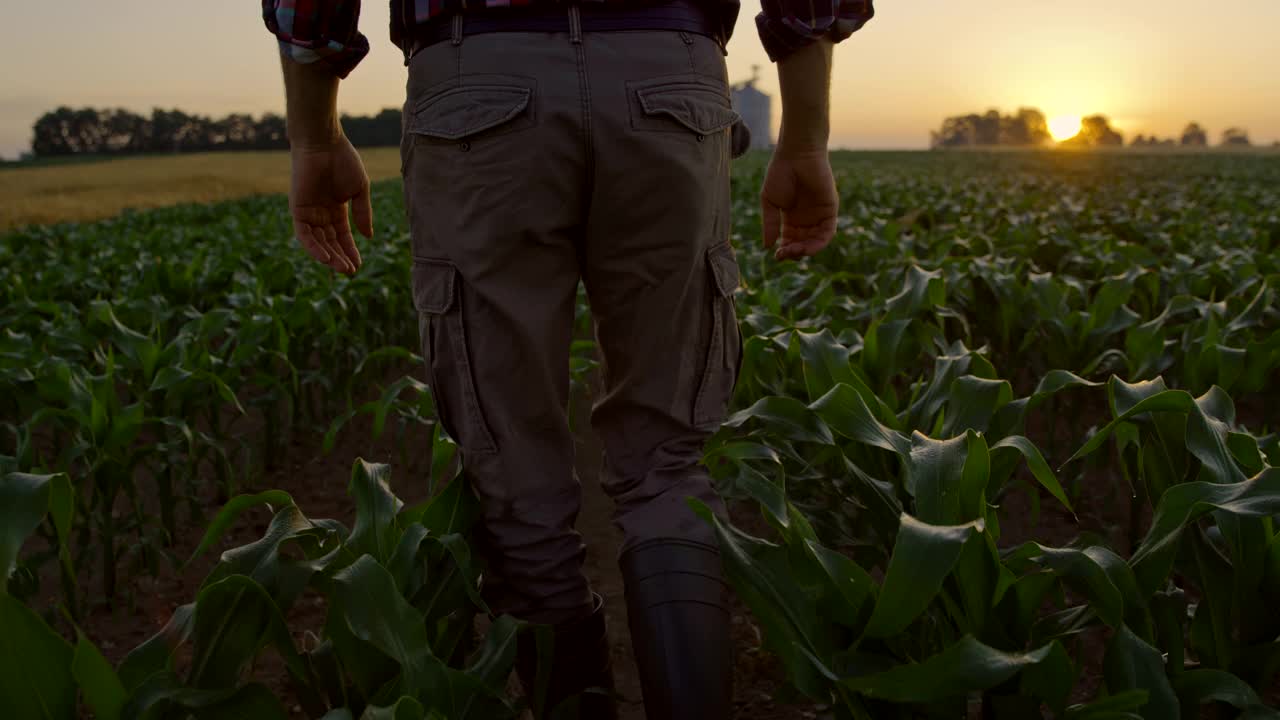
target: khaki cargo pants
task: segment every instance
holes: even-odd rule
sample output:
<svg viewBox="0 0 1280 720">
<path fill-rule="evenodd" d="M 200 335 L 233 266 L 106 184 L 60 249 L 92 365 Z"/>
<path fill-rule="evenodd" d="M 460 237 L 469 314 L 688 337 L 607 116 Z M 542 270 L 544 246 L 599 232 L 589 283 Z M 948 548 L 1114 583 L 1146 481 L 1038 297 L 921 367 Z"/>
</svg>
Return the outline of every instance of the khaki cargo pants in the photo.
<svg viewBox="0 0 1280 720">
<path fill-rule="evenodd" d="M 555 623 L 591 611 L 582 537 L 574 530 L 582 493 L 574 468 L 574 441 L 568 425 L 569 355 L 578 283 L 585 282 L 603 365 L 603 392 L 593 405 L 591 420 L 606 449 L 604 488 L 616 503 L 615 520 L 629 546 L 653 538 L 680 538 L 715 544 L 712 532 L 687 506 L 692 496 L 723 512 L 700 460 L 703 444 L 723 421 L 740 366 L 741 344 L 732 297 L 740 276 L 729 238 L 731 109 L 723 52 L 713 39 L 683 32 L 482 33 L 429 46 L 410 60 L 402 151 L 405 199 L 411 224 L 414 298 L 437 411 L 447 432 L 460 444 L 465 471 L 484 508 L 478 546 L 487 563 L 485 593 L 494 610 L 537 622 Z"/>
</svg>

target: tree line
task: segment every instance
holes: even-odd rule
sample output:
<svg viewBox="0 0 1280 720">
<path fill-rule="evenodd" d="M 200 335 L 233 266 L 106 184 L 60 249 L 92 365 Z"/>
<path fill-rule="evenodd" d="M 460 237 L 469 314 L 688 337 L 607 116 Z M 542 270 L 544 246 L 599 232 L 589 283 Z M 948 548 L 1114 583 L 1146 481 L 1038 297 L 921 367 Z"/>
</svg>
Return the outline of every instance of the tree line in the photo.
<svg viewBox="0 0 1280 720">
<path fill-rule="evenodd" d="M 1046 146 L 1053 143 L 1045 115 L 1036 108 L 1020 108 L 1015 115 L 1002 115 L 999 110 L 992 109 L 982 114 L 973 113 L 945 118 L 940 129 L 931 132 L 931 147 L 938 148 L 1001 146 L 1010 147 L 1031 147 Z M 1125 145 L 1123 134 L 1111 126 L 1109 118 L 1101 113 L 1083 118 L 1077 135 L 1060 142 L 1065 147 L 1119 147 Z M 1132 147 L 1208 147 L 1210 134 L 1200 125 L 1192 121 L 1184 130 L 1179 138 L 1162 138 L 1138 134 L 1127 144 Z M 1233 126 L 1223 131 L 1219 145 L 1223 147 L 1247 147 L 1251 145 L 1247 130 Z"/>
<path fill-rule="evenodd" d="M 219 118 L 157 108 L 146 116 L 122 109 L 104 109 L 60 107 L 41 116 L 33 126 L 32 154 L 38 157 L 51 157 L 81 154 L 119 154 L 203 152 L 226 150 L 260 150 L 288 148 L 285 117 L 270 112 L 259 117 L 246 114 L 232 114 Z M 372 116 L 341 115 L 340 121 L 346 134 L 357 147 L 399 146 L 401 131 L 401 114 L 400 109 L 388 108 Z"/>
<path fill-rule="evenodd" d="M 1003 115 L 993 108 L 984 114 L 971 113 L 946 118 L 940 130 L 931 133 L 931 146 L 937 148 L 975 146 L 997 146 L 1028 147 L 1046 145 L 1052 141 L 1045 115 L 1040 110 L 1033 108 L 1022 108 L 1014 115 Z"/>
<path fill-rule="evenodd" d="M 1160 138 L 1154 134 L 1149 136 L 1138 134 L 1130 141 L 1129 146 L 1134 147 L 1173 147 L 1177 146 L 1192 147 L 1209 147 L 1208 132 L 1200 125 L 1194 122 L 1187 125 L 1178 139 L 1170 138 Z M 1219 143 L 1219 147 L 1251 147 L 1252 143 L 1247 130 L 1237 127 L 1229 127 L 1222 132 Z"/>
</svg>

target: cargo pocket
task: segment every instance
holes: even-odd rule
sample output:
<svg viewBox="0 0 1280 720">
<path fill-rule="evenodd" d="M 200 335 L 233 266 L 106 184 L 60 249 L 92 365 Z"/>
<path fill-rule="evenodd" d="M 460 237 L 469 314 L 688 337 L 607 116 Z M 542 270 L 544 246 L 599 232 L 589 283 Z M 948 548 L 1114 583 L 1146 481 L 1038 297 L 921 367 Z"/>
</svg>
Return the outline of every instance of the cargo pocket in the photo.
<svg viewBox="0 0 1280 720">
<path fill-rule="evenodd" d="M 509 84 L 482 83 L 457 85 L 433 92 L 417 103 L 407 129 L 417 144 L 465 144 L 487 137 L 492 137 L 534 126 L 532 99 L 532 88 Z"/>
<path fill-rule="evenodd" d="M 707 355 L 695 398 L 693 413 L 694 427 L 715 429 L 726 416 L 740 369 L 742 356 L 742 342 L 736 315 L 734 295 L 740 280 L 738 263 L 730 243 L 726 241 L 709 249 L 705 255 L 710 278 L 710 334 L 707 345 Z"/>
<path fill-rule="evenodd" d="M 460 274 L 452 263 L 442 260 L 414 258 L 412 279 L 415 308 L 420 312 L 421 341 L 437 415 L 448 434 L 466 451 L 478 453 L 496 453 L 496 447 L 478 399 L 462 305 L 462 291 Z"/>
</svg>

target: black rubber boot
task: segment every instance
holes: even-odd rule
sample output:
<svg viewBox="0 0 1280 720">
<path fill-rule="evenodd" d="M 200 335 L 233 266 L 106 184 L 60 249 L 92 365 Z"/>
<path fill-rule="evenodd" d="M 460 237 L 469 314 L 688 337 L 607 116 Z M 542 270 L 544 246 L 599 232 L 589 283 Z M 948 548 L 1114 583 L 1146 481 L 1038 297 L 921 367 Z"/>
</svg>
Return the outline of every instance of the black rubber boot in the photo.
<svg viewBox="0 0 1280 720">
<path fill-rule="evenodd" d="M 543 711 L 535 716 L 541 720 L 616 720 L 617 715 L 611 659 L 602 599 L 599 595 L 593 594 L 594 607 L 591 615 L 553 627 L 553 646 L 549 681 Z M 518 639 L 516 669 L 523 687 L 532 705 L 538 668 L 536 639 L 533 633 L 525 633 Z"/>
<path fill-rule="evenodd" d="M 642 686 L 646 715 L 649 720 L 729 720 L 732 702 L 732 655 L 728 591 L 718 549 L 701 543 L 668 539 L 647 541 L 627 551 L 619 560 L 625 584 L 631 637 Z"/>
</svg>

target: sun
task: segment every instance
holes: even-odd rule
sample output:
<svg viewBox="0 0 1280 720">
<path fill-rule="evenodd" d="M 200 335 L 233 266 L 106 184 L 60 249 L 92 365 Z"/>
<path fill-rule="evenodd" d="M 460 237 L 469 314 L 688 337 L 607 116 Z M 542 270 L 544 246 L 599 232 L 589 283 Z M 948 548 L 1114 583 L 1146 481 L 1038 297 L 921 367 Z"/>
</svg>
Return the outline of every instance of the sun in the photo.
<svg viewBox="0 0 1280 720">
<path fill-rule="evenodd" d="M 1049 121 L 1048 126 L 1049 131 L 1053 139 L 1060 142 L 1075 136 L 1080 131 L 1082 118 L 1078 115 L 1061 115 L 1055 117 Z"/>
</svg>

